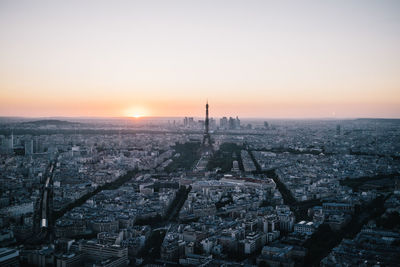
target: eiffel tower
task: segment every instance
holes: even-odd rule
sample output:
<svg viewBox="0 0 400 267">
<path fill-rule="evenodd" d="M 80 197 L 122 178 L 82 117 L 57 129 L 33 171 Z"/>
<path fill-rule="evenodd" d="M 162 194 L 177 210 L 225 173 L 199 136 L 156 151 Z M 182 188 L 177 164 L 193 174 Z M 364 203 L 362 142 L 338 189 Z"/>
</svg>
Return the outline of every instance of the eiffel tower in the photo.
<svg viewBox="0 0 400 267">
<path fill-rule="evenodd" d="M 206 107 L 206 111 L 205 126 L 205 130 L 203 135 L 203 139 L 202 146 L 203 153 L 207 154 L 211 154 L 213 150 L 211 138 L 209 132 L 209 110 L 208 112 L 209 106 L 208 101 L 207 99 Z"/>
</svg>

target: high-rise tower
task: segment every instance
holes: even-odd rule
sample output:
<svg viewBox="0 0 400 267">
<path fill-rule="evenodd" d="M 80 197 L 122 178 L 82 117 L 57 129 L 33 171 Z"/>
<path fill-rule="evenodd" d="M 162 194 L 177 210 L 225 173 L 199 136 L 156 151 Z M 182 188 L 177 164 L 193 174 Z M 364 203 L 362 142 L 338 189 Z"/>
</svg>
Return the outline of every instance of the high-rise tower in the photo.
<svg viewBox="0 0 400 267">
<path fill-rule="evenodd" d="M 206 152 L 211 152 L 212 150 L 212 145 L 211 138 L 209 132 L 209 105 L 207 100 L 206 107 L 206 112 L 205 125 L 205 129 L 203 137 L 203 143 L 202 141 L 203 151 Z"/>
</svg>

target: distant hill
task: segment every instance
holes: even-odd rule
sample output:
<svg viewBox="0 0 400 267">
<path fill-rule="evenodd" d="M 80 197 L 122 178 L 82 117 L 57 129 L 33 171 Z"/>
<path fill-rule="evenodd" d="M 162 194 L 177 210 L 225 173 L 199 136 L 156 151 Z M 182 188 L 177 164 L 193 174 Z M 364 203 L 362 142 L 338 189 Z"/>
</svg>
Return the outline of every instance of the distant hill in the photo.
<svg viewBox="0 0 400 267">
<path fill-rule="evenodd" d="M 38 121 L 34 121 L 24 122 L 20 124 L 27 125 L 44 126 L 54 125 L 55 126 L 67 126 L 80 125 L 80 123 L 74 122 L 65 121 L 61 120 L 36 120 Z"/>
</svg>

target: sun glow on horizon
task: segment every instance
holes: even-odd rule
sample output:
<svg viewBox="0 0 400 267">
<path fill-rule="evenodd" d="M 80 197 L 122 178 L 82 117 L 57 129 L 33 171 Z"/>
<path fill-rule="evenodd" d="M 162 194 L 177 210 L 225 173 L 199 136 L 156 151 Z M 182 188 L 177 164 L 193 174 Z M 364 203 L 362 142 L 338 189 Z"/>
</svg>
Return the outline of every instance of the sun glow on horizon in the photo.
<svg viewBox="0 0 400 267">
<path fill-rule="evenodd" d="M 136 106 L 138 107 L 131 107 L 125 110 L 124 115 L 127 117 L 129 117 L 137 119 L 144 117 L 149 116 L 149 113 L 146 108 Z"/>
</svg>

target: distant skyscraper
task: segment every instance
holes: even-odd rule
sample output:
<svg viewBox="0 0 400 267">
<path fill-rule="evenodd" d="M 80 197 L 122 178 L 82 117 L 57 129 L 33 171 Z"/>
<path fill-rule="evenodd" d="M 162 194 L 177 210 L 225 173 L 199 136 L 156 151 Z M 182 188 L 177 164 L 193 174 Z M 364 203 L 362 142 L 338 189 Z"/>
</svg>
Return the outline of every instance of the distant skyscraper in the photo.
<svg viewBox="0 0 400 267">
<path fill-rule="evenodd" d="M 209 123 L 210 130 L 211 129 L 215 129 L 216 127 L 216 120 L 214 118 L 210 118 Z"/>
<path fill-rule="evenodd" d="M 229 128 L 228 127 L 228 121 L 227 117 L 224 117 L 220 119 L 220 128 L 225 129 Z"/>
<path fill-rule="evenodd" d="M 229 128 L 230 130 L 234 130 L 236 127 L 236 120 L 234 118 L 230 117 L 229 120 L 228 124 L 229 122 Z"/>
</svg>

